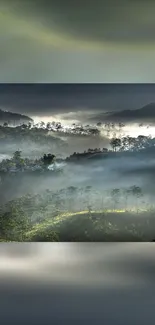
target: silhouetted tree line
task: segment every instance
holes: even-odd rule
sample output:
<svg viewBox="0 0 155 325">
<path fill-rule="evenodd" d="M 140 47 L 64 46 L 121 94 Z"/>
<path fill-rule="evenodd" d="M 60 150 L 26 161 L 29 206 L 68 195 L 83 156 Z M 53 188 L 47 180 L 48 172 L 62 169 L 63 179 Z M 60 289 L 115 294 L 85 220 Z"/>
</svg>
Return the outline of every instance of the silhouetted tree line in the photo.
<svg viewBox="0 0 155 325">
<path fill-rule="evenodd" d="M 55 156 L 55 155 L 48 153 L 50 154 L 44 154 L 44 155 L 41 159 L 41 160 L 44 164 L 45 165 L 49 165 L 53 163 L 56 157 Z"/>
</svg>

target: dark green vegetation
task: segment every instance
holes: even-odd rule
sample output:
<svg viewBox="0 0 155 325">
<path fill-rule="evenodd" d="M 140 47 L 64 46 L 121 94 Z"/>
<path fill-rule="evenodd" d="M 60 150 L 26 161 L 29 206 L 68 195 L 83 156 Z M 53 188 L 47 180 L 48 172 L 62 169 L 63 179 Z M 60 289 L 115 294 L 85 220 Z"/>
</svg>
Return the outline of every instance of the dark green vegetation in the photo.
<svg viewBox="0 0 155 325">
<path fill-rule="evenodd" d="M 31 241 L 77 241 L 83 242 L 88 241 L 100 241 L 143 241 L 146 239 L 144 233 L 142 231 L 142 224 L 138 223 L 131 224 L 131 219 L 129 223 L 129 219 L 135 217 L 135 214 L 116 211 L 111 212 L 106 210 L 102 212 L 91 212 L 91 213 L 87 211 L 75 214 L 73 213 L 61 215 L 57 217 L 53 220 L 49 220 L 39 225 L 34 226 L 31 231 L 27 232 L 26 240 Z M 116 220 L 120 218 L 127 218 L 128 220 L 124 225 L 120 227 L 118 220 Z"/>
<path fill-rule="evenodd" d="M 0 153 L 3 154 L 11 154 L 11 155 L 20 148 L 20 150 L 26 153 L 26 156 L 31 155 L 38 156 L 44 152 L 50 152 L 51 150 L 56 153 L 56 154 L 61 152 L 67 148 L 67 143 L 63 141 L 59 138 L 55 136 L 56 132 L 55 134 L 51 133 L 48 137 L 49 129 L 39 128 L 36 125 L 32 126 L 30 122 L 28 126 L 24 124 L 20 126 L 13 127 L 5 126 L 0 126 Z M 57 148 L 59 148 L 58 152 Z"/>
<path fill-rule="evenodd" d="M 109 192 L 105 191 L 102 193 L 95 190 L 92 187 L 88 186 L 83 188 L 70 187 L 57 192 L 46 190 L 43 194 L 30 195 L 26 195 L 18 199 L 7 202 L 7 204 L 0 207 L 0 240 L 3 241 L 76 241 L 150 241 L 153 237 L 155 225 L 154 208 L 147 205 L 143 200 L 143 194 L 140 188 L 136 186 L 122 189 L 115 189 Z M 135 208 L 130 208 L 131 203 L 134 204 Z"/>
<path fill-rule="evenodd" d="M 111 138 L 110 144 L 113 151 L 136 150 L 148 147 L 154 146 L 155 142 L 155 138 L 148 136 L 139 135 L 137 138 L 129 136 L 122 136 L 124 124 L 120 123 L 116 124 L 112 123 L 106 123 L 102 125 L 93 127 L 90 125 L 85 126 L 80 126 L 73 124 L 72 127 L 67 129 L 60 124 L 62 123 L 50 122 L 46 123 L 42 122 L 35 124 L 31 122 L 14 127 L 10 127 L 5 121 L 4 126 L 0 125 L 0 152 L 5 154 L 8 152 L 12 153 L 20 148 L 24 152 L 27 146 L 29 153 L 32 151 L 36 153 L 36 154 L 40 152 L 41 147 L 44 146 L 45 152 L 51 151 L 56 154 L 61 153 L 68 148 L 67 142 L 59 138 L 62 134 L 64 137 L 68 135 L 75 136 L 93 136 L 100 137 Z M 106 148 L 103 148 L 103 152 L 107 150 Z M 117 133 L 118 137 L 115 137 Z M 98 150 L 102 152 L 102 149 Z"/>
<path fill-rule="evenodd" d="M 112 137 L 109 141 L 109 148 L 89 149 L 81 153 L 75 152 L 70 156 L 63 159 L 57 159 L 57 151 L 64 154 L 64 146 L 69 144 L 52 135 L 58 133 L 65 133 L 60 123 L 46 123 L 41 122 L 40 126 L 29 124 L 11 128 L 6 124 L 0 127 L 0 148 L 5 148 L 6 152 L 8 144 L 18 147 L 12 154 L 12 158 L 1 161 L 0 166 L 0 180 L 1 202 L 6 202 L 0 209 L 0 241 L 7 241 L 150 241 L 154 237 L 155 221 L 155 208 L 149 206 L 151 202 L 147 202 L 141 188 L 135 185 L 128 187 L 118 188 L 104 190 L 110 183 L 110 178 L 114 168 L 120 169 L 122 173 L 126 163 L 117 163 L 117 157 L 127 157 L 126 162 L 128 163 L 128 156 L 138 157 L 137 166 L 141 163 L 141 158 L 149 157 L 144 153 L 151 151 L 150 157 L 154 155 L 155 138 L 141 136 L 134 138 L 129 136 L 117 138 L 114 134 L 114 125 L 106 124 L 105 133 L 112 132 Z M 30 145 L 44 149 L 48 154 L 41 153 L 36 157 L 31 155 Z M 83 136 L 84 128 L 75 126 L 73 135 L 79 132 Z M 21 148 L 26 145 L 30 158 L 25 158 Z M 95 129 L 89 128 L 87 135 L 99 136 Z M 98 165 L 93 162 L 101 158 Z M 110 165 L 113 160 L 117 167 Z M 124 126 L 119 124 L 120 130 Z M 49 137 L 49 131 L 53 132 Z M 31 193 L 25 196 L 26 192 Z M 133 163 L 132 168 L 136 168 Z M 59 165 L 64 166 L 59 169 Z M 89 184 L 94 186 L 85 186 Z"/>
</svg>

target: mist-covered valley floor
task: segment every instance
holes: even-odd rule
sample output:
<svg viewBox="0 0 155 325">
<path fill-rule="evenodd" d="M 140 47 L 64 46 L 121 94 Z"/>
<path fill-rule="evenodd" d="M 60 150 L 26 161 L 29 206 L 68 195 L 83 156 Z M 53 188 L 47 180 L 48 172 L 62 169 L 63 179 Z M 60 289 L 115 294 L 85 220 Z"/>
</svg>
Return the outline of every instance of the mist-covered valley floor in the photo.
<svg viewBox="0 0 155 325">
<path fill-rule="evenodd" d="M 83 126 L 73 128 L 68 131 L 58 129 L 53 131 L 49 126 L 26 126 L 10 127 L 6 125 L 0 127 L 0 224 L 0 241 L 7 241 L 82 241 L 152 241 L 155 237 L 155 208 L 154 204 L 155 182 L 155 138 L 149 134 L 142 135 L 142 128 L 138 127 L 136 136 L 123 133 L 123 125 L 107 127 L 103 125 L 89 127 L 85 132 Z"/>
</svg>

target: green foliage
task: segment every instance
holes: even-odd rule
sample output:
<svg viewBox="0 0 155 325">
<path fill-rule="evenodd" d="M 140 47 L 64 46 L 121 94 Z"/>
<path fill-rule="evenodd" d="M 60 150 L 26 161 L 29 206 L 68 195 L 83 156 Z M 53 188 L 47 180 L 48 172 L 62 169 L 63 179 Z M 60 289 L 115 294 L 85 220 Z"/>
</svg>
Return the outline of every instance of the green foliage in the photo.
<svg viewBox="0 0 155 325">
<path fill-rule="evenodd" d="M 21 156 L 21 151 L 18 150 L 14 152 L 13 156 L 13 160 L 20 160 Z"/>
<path fill-rule="evenodd" d="M 30 230 L 30 222 L 21 209 L 18 209 L 18 207 L 12 206 L 7 212 L 7 210 L 3 212 L 1 210 L 0 219 L 0 237 L 4 238 L 7 240 L 15 240 L 20 241 L 24 240 L 26 231 L 28 231 L 29 228 Z"/>
<path fill-rule="evenodd" d="M 121 139 L 117 138 L 112 138 L 110 142 L 110 144 L 115 152 L 117 149 L 118 148 L 122 147 L 121 146 Z"/>
<path fill-rule="evenodd" d="M 66 215 L 59 216 L 59 220 L 56 222 L 52 221 L 52 220 L 35 227 L 27 234 L 27 240 L 32 241 L 66 241 L 70 242 L 99 241 L 143 241 L 143 234 L 134 227 L 132 225 L 128 228 L 125 227 L 121 229 L 114 223 L 108 221 L 105 217 L 104 213 L 98 213 L 92 212 L 91 217 L 89 213 L 81 213 Z"/>
<path fill-rule="evenodd" d="M 32 242 L 57 242 L 61 241 L 59 239 L 59 234 L 56 232 L 52 230 L 48 230 L 48 232 L 46 228 L 45 230 L 40 229 L 40 230 L 33 233 L 31 233 L 26 236 L 25 237 L 25 241 Z"/>
<path fill-rule="evenodd" d="M 2 241 L 119 241 L 117 240 L 126 241 L 138 241 L 145 240 L 145 236 L 143 233 L 143 229 L 147 230 L 150 227 L 154 228 L 155 224 L 154 214 L 155 208 L 143 210 L 140 208 L 141 200 L 143 194 L 140 188 L 135 185 L 125 189 L 114 189 L 111 191 L 100 192 L 95 190 L 90 186 L 83 188 L 79 188 L 72 186 L 59 190 L 61 191 L 54 192 L 47 189 L 44 193 L 34 195 L 28 194 L 17 199 L 12 200 L 5 205 L 0 207 L 0 237 Z M 132 201 L 135 196 L 136 204 L 134 209 L 124 210 L 124 199 L 126 195 Z M 135 215 L 139 213 L 140 219 Z"/>
<path fill-rule="evenodd" d="M 47 166 L 51 164 L 55 161 L 55 155 L 53 155 L 49 153 L 48 155 L 44 154 L 44 155 L 41 159 L 41 160 L 46 167 L 47 164 Z"/>
<path fill-rule="evenodd" d="M 141 208 L 143 194 L 140 187 L 134 185 L 128 188 L 114 189 L 106 193 L 102 191 L 97 191 L 89 185 L 84 188 L 79 188 L 71 186 L 60 191 L 55 192 L 48 190 L 41 194 L 31 195 L 25 195 L 18 199 L 8 202 L 6 206 L 0 207 L 0 241 L 23 241 L 27 240 L 34 241 L 96 241 L 114 240 L 120 238 L 125 240 L 136 239 L 140 240 L 143 236 L 142 231 L 142 225 L 153 229 L 155 225 L 154 218 L 149 219 L 149 215 L 154 216 L 155 208 L 147 206 L 146 210 L 144 205 L 145 213 L 148 217 L 147 222 L 142 220 L 143 212 Z M 63 141 L 48 135 L 53 124 L 60 131 L 61 127 L 61 123 L 47 123 L 41 122 L 40 127 L 37 125 L 24 125 L 13 128 L 9 128 L 6 122 L 0 129 L 0 143 L 3 147 L 5 143 L 16 143 L 16 139 L 20 140 L 18 149 L 24 147 L 25 142 L 30 143 L 46 146 L 47 152 L 56 150 L 50 146 L 54 143 L 55 149 L 59 143 L 59 148 L 64 145 Z M 48 165 L 55 163 L 55 155 L 50 154 L 46 154 L 40 159 L 35 159 L 22 158 L 22 150 L 17 150 L 17 145 L 12 158 L 3 160 L 0 164 L 1 178 L 1 190 L 3 190 L 3 170 L 5 173 L 6 177 L 10 178 L 10 169 L 18 168 L 21 172 L 26 167 L 33 167 L 38 164 L 43 170 L 44 176 L 48 170 Z M 112 147 L 113 151 L 124 150 L 139 150 L 155 145 L 155 139 L 149 137 L 141 136 L 134 138 L 129 136 L 118 138 L 114 134 L 115 125 L 108 122 L 105 126 L 109 135 L 110 129 L 112 129 L 113 137 L 110 143 Z M 81 154 L 75 152 L 71 157 L 74 159 L 88 156 L 109 151 L 105 147 L 103 151 L 97 148 L 89 150 Z M 140 222 L 138 223 L 136 215 L 136 222 L 126 221 L 126 215 L 130 215 L 130 220 L 135 217 L 135 210 L 139 215 Z M 123 229 L 116 218 L 122 216 L 122 223 L 125 218 Z M 91 134 L 98 135 L 99 133 L 95 129 L 91 129 Z M 119 122 L 119 129 L 125 126 Z"/>
</svg>

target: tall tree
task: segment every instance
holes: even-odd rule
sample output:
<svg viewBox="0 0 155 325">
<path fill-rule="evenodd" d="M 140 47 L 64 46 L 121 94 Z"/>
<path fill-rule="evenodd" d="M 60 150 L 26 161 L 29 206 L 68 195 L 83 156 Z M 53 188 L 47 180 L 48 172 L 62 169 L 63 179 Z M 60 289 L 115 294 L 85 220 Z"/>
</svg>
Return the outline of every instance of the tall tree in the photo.
<svg viewBox="0 0 155 325">
<path fill-rule="evenodd" d="M 114 210 L 115 210 L 119 202 L 120 194 L 120 189 L 116 188 L 111 191 L 111 195 L 113 200 L 113 206 Z"/>
<path fill-rule="evenodd" d="M 113 151 L 116 151 L 118 147 L 119 149 L 121 146 L 121 139 L 117 138 L 112 138 L 110 142 L 110 144 L 112 147 Z"/>
</svg>

